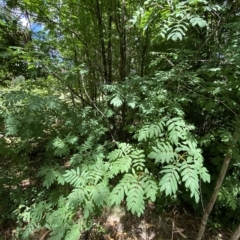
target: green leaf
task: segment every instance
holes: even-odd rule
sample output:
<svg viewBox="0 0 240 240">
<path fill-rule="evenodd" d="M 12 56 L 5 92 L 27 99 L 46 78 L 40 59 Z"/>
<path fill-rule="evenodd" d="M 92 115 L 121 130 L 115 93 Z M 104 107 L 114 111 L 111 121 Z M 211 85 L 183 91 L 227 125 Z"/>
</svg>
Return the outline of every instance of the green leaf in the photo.
<svg viewBox="0 0 240 240">
<path fill-rule="evenodd" d="M 200 176 L 203 181 L 206 182 L 210 183 L 210 175 L 205 167 L 202 167 L 199 171 Z"/>
<path fill-rule="evenodd" d="M 153 149 L 154 151 L 149 154 L 148 157 L 152 159 L 155 159 L 155 163 L 160 163 L 158 162 L 165 163 L 165 162 L 168 163 L 174 161 L 177 157 L 177 155 L 173 150 L 172 146 L 167 142 L 161 142 L 157 144 L 157 147 L 153 147 Z"/>
<path fill-rule="evenodd" d="M 207 26 L 207 22 L 203 19 L 199 17 L 194 17 L 190 19 L 190 21 L 192 25 L 192 26 L 196 26 L 197 25 L 201 28 L 202 28 Z"/>
<path fill-rule="evenodd" d="M 78 139 L 78 137 L 70 134 L 66 137 L 65 141 L 70 144 L 74 144 L 77 143 Z"/>
<path fill-rule="evenodd" d="M 56 138 L 55 138 L 53 142 L 53 146 L 55 149 L 54 154 L 57 156 L 61 157 L 66 155 L 69 154 L 69 149 L 64 140 L 63 140 L 58 137 Z"/>
<path fill-rule="evenodd" d="M 168 195 L 172 195 L 176 194 L 176 193 L 178 189 L 178 184 L 179 178 L 180 178 L 176 168 L 174 165 L 168 165 L 164 167 L 162 171 L 161 169 L 161 173 L 165 173 L 162 178 L 161 178 L 159 183 L 160 187 L 160 191 L 165 191 L 165 194 Z"/>
<path fill-rule="evenodd" d="M 80 174 L 80 168 L 78 167 L 79 168 L 69 170 L 68 169 L 64 175 L 65 181 L 75 186 L 80 186 L 83 181 L 85 182 L 87 180 L 83 178 L 86 176 L 87 176 L 87 171 L 82 171 Z M 82 177 L 83 179 L 80 178 Z"/>
<path fill-rule="evenodd" d="M 156 182 L 150 179 L 148 179 L 144 185 L 146 197 L 149 199 L 153 202 L 155 202 L 157 193 L 158 193 L 159 189 Z"/>
<path fill-rule="evenodd" d="M 6 136 L 13 135 L 17 134 L 19 125 L 20 125 L 20 121 L 15 117 L 10 115 L 8 116 L 7 117 L 5 121 L 6 127 L 7 132 L 6 130 Z"/>
<path fill-rule="evenodd" d="M 127 195 L 127 209 L 131 211 L 133 215 L 134 214 L 136 213 L 139 218 L 141 214 L 143 214 L 145 208 L 144 203 L 144 191 L 140 185 L 136 182 L 137 183 L 132 183 L 129 188 L 130 188 Z"/>
<path fill-rule="evenodd" d="M 80 206 L 85 200 L 88 195 L 87 189 L 76 188 L 74 189 L 73 189 L 71 193 L 68 195 L 67 199 L 67 203 L 69 203 L 71 205 L 76 206 Z"/>
<path fill-rule="evenodd" d="M 43 215 L 47 209 L 46 204 L 44 202 L 41 202 L 37 203 L 35 207 L 32 211 L 31 214 L 31 218 L 35 220 L 36 222 L 40 222 L 42 219 Z"/>
<path fill-rule="evenodd" d="M 93 201 L 86 201 L 84 206 L 83 215 L 84 219 L 89 219 L 90 213 L 91 215 L 94 211 L 95 210 L 94 205 L 92 202 Z"/>
<path fill-rule="evenodd" d="M 119 96 L 115 96 L 110 102 L 110 105 L 111 103 L 114 107 L 118 107 L 122 106 L 123 102 L 121 98 Z"/>
<path fill-rule="evenodd" d="M 79 240 L 79 239 L 81 235 L 82 230 L 83 230 L 80 224 L 77 223 L 72 225 L 70 230 L 67 231 L 66 239 L 69 240 Z"/>
<path fill-rule="evenodd" d="M 123 201 L 124 197 L 124 185 L 122 184 L 118 184 L 113 190 L 111 193 L 110 197 L 110 201 L 111 205 L 117 204 L 115 205 L 121 205 L 119 204 Z"/>
<path fill-rule="evenodd" d="M 98 206 L 104 206 L 105 203 L 106 205 L 109 195 L 109 190 L 107 184 L 103 182 L 104 183 L 101 183 L 97 185 L 93 188 L 92 195 L 93 202 Z"/>
</svg>

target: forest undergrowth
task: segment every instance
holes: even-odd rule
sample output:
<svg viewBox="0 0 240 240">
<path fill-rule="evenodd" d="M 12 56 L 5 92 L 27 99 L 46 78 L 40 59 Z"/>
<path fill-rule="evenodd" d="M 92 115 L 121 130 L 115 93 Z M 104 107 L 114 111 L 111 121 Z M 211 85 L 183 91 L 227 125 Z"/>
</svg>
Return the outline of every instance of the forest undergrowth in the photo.
<svg viewBox="0 0 240 240">
<path fill-rule="evenodd" d="M 0 5 L 0 210 L 1 239 L 26 240 L 34 238 L 56 240 L 98 239 L 150 239 L 150 235 L 156 239 L 223 239 L 237 240 L 240 235 L 240 187 L 239 183 L 240 173 L 239 153 L 240 135 L 240 86 L 239 82 L 240 42 L 240 1 L 206 0 L 163 1 L 157 0 L 126 1 L 122 0 L 86 0 L 82 1 L 68 0 L 1 0 Z M 120 210 L 121 217 L 116 216 Z"/>
</svg>

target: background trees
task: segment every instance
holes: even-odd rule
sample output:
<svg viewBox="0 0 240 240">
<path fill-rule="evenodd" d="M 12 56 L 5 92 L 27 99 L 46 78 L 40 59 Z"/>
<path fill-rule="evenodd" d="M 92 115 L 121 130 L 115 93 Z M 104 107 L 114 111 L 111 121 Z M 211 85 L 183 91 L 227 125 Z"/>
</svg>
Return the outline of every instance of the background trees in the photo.
<svg viewBox="0 0 240 240">
<path fill-rule="evenodd" d="M 228 174 L 220 191 L 213 217 L 228 212 L 227 221 L 235 224 L 240 220 L 233 214 L 239 207 L 239 165 L 238 161 L 239 127 L 239 18 L 239 1 L 233 1 L 130 1 L 121 0 L 107 1 L 95 0 L 73 1 L 8 1 L 1 3 L 2 11 L 0 16 L 1 74 L 1 132 L 0 146 L 2 158 L 2 200 L 1 204 L 5 209 L 10 204 L 9 211 L 1 211 L 2 219 L 13 218 L 18 222 L 18 237 L 27 240 L 34 230 L 45 226 L 51 230 L 50 239 L 78 239 L 82 231 L 90 228 L 94 213 L 107 205 L 121 204 L 125 199 L 128 210 L 139 216 L 144 212 L 146 202 L 163 202 L 163 195 L 173 196 L 183 204 L 190 204 L 200 214 L 202 210 L 200 199 L 205 207 L 212 193 L 224 159 L 229 155 L 231 160 Z M 21 18 L 27 19 L 29 28 L 24 28 L 20 23 Z M 81 208 L 81 217 L 76 217 L 76 211 Z M 34 23 L 41 31 L 33 30 Z M 27 188 L 22 182 L 27 179 Z"/>
</svg>

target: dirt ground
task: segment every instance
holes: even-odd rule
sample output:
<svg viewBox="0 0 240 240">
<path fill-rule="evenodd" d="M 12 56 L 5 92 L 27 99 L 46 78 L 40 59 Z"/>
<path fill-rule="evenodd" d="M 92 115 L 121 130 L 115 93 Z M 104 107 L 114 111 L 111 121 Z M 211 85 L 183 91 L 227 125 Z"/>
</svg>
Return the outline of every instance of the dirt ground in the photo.
<svg viewBox="0 0 240 240">
<path fill-rule="evenodd" d="M 117 207 L 110 209 L 106 208 L 101 216 L 95 220 L 92 228 L 88 231 L 82 234 L 80 240 L 181 240 L 185 239 L 194 240 L 198 230 L 200 219 L 193 216 L 183 209 L 179 210 L 175 208 L 168 212 L 157 213 L 153 206 L 149 206 L 145 212 L 147 212 L 139 218 L 128 213 L 126 211 L 124 207 Z M 211 229 L 207 229 L 203 240 L 229 240 L 231 233 L 231 231 L 227 229 L 221 230 L 221 229 L 213 231 Z M 4 225 L 0 231 L 0 240 L 14 240 L 15 231 L 14 224 L 9 222 Z M 48 229 L 42 229 L 35 234 L 30 240 L 47 240 L 50 232 Z"/>
</svg>

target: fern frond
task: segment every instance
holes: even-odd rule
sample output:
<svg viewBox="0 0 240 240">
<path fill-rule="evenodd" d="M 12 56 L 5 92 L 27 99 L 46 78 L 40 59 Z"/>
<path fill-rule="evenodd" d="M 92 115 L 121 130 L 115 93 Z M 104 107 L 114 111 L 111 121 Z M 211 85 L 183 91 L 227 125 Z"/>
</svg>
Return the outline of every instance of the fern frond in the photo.
<svg viewBox="0 0 240 240">
<path fill-rule="evenodd" d="M 82 226 L 78 223 L 76 223 L 72 225 L 70 230 L 67 231 L 66 238 L 64 239 L 71 240 L 78 240 L 80 239 L 81 231 L 83 230 Z"/>
<path fill-rule="evenodd" d="M 47 238 L 50 240 L 55 240 L 64 239 L 64 237 L 67 229 L 64 225 L 62 226 L 55 226 L 51 229 L 52 231 L 50 232 L 50 236 Z"/>
<path fill-rule="evenodd" d="M 61 139 L 58 137 L 57 137 L 53 140 L 53 144 L 52 142 L 54 149 L 54 155 L 57 156 L 61 157 L 66 155 L 69 154 L 69 149 L 65 141 Z"/>
<path fill-rule="evenodd" d="M 178 182 L 180 178 L 179 174 L 177 170 L 176 166 L 172 165 L 168 165 L 163 167 L 163 170 L 161 170 L 161 173 L 165 173 L 164 174 L 159 183 L 160 187 L 160 191 L 165 191 L 166 196 L 171 195 L 177 194 L 176 193 L 178 189 Z"/>
<path fill-rule="evenodd" d="M 91 194 L 93 195 L 91 196 L 94 203 L 98 206 L 102 206 L 107 203 L 107 202 L 109 195 L 109 189 L 106 183 L 102 183 L 98 184 L 99 185 L 94 186 L 93 190 Z"/>
<path fill-rule="evenodd" d="M 38 176 L 42 176 L 44 177 L 43 186 L 47 188 L 49 188 L 54 182 L 54 181 L 58 180 L 57 181 L 62 184 L 64 183 L 64 179 L 61 178 L 61 174 L 55 170 L 52 166 L 45 166 L 41 167 L 37 174 Z"/>
<path fill-rule="evenodd" d="M 120 173 L 127 173 L 130 169 L 132 164 L 132 160 L 131 157 L 127 156 L 123 157 L 125 158 L 120 158 L 114 161 L 115 162 L 110 162 L 109 171 L 110 169 L 110 174 L 112 177 Z"/>
<path fill-rule="evenodd" d="M 135 213 L 139 216 L 142 214 L 145 208 L 144 203 L 144 196 L 145 192 L 143 188 L 134 175 L 130 174 L 125 174 L 124 176 L 119 183 L 113 190 L 110 195 L 110 203 L 111 205 L 115 204 L 118 205 L 123 201 L 125 193 L 127 197 L 126 199 L 127 203 L 127 209 L 131 211 L 134 215 Z"/>
<path fill-rule="evenodd" d="M 154 152 L 153 150 L 148 156 L 149 158 L 154 159 L 155 159 L 155 163 L 165 163 L 173 162 L 176 158 L 177 160 L 177 155 L 174 151 L 172 146 L 167 142 L 159 142 L 156 147 L 153 147 Z"/>
<path fill-rule="evenodd" d="M 103 161 L 103 160 L 105 157 L 104 150 L 102 145 L 98 145 L 92 152 L 92 157 L 94 161 Z"/>
<path fill-rule="evenodd" d="M 133 168 L 134 168 L 138 171 L 142 171 L 144 169 L 146 160 L 145 159 L 145 155 L 143 150 L 136 150 L 132 152 L 131 155 L 130 155 L 133 160 L 132 159 L 132 164 Z"/>
<path fill-rule="evenodd" d="M 72 145 L 76 143 L 77 143 L 78 139 L 78 137 L 74 135 L 70 134 L 69 133 L 65 139 L 66 142 Z"/>
<path fill-rule="evenodd" d="M 20 239 L 23 240 L 27 240 L 31 239 L 32 236 L 37 227 L 37 226 L 36 222 L 30 222 L 30 224 L 29 222 L 23 231 L 21 235 L 20 233 Z"/>
<path fill-rule="evenodd" d="M 69 205 L 65 205 L 61 207 L 60 207 L 56 210 L 51 213 L 47 214 L 46 218 L 46 222 L 54 229 L 59 226 L 61 227 L 62 224 L 67 222 L 70 219 L 72 219 L 72 216 L 73 214 L 70 208 L 69 209 Z"/>
<path fill-rule="evenodd" d="M 83 154 L 83 152 L 87 152 L 87 151 L 92 149 L 94 144 L 94 140 L 92 136 L 91 136 L 89 137 L 88 137 L 86 141 L 81 145 L 79 149 L 81 153 L 82 152 Z"/>
<path fill-rule="evenodd" d="M 124 197 L 124 183 L 119 182 L 121 183 L 117 184 L 116 188 L 115 186 L 110 195 L 110 204 L 112 205 L 116 204 L 114 205 L 121 205 L 119 204 L 123 201 Z"/>
<path fill-rule="evenodd" d="M 124 143 L 119 143 L 118 145 L 118 149 L 116 149 L 113 151 L 109 153 L 107 159 L 108 157 L 109 161 L 113 161 L 117 159 L 117 158 L 121 158 L 127 155 L 131 152 L 132 148 L 130 144 Z"/>
<path fill-rule="evenodd" d="M 109 168 L 110 174 L 112 177 L 120 173 L 128 172 L 130 170 L 132 162 L 132 157 L 131 152 L 135 151 L 134 150 L 131 145 L 125 143 L 121 143 L 117 146 L 120 148 L 113 151 L 108 155 L 109 163 Z"/>
<path fill-rule="evenodd" d="M 199 184 L 198 171 L 198 166 L 197 166 L 194 164 L 188 164 L 188 162 L 187 161 L 183 161 L 180 168 L 181 173 L 182 181 L 185 182 L 185 187 L 188 189 L 190 189 L 191 194 L 191 198 L 193 196 L 195 196 L 195 199 L 198 203 L 199 199 Z"/>
<path fill-rule="evenodd" d="M 140 216 L 144 211 L 145 207 L 144 202 L 144 191 L 140 184 L 136 181 L 133 183 L 129 184 L 129 191 L 128 191 L 126 200 L 127 202 L 127 209 L 131 211 L 133 215 L 134 214 L 136 213 L 140 218 Z"/>
<path fill-rule="evenodd" d="M 140 183 L 143 187 L 145 192 L 146 198 L 152 200 L 150 201 L 155 202 L 157 193 L 159 191 L 159 187 L 157 185 L 156 181 L 152 180 L 149 175 L 145 180 L 143 177 L 140 181 Z"/>
<path fill-rule="evenodd" d="M 183 140 L 186 139 L 186 133 L 189 131 L 186 131 L 186 125 L 183 119 L 178 117 L 177 118 L 173 118 L 167 121 L 166 124 L 168 131 L 168 138 L 170 142 L 175 144 L 177 145 L 179 141 L 179 139 Z"/>
<path fill-rule="evenodd" d="M 81 175 L 85 175 L 83 174 L 87 172 L 85 171 L 80 172 L 80 168 L 78 167 L 75 169 L 66 170 L 66 173 L 64 175 L 65 181 L 71 184 L 72 185 L 77 186 L 81 186 L 82 179 L 80 177 Z"/>
<path fill-rule="evenodd" d="M 67 204 L 69 204 L 75 206 L 80 206 L 85 200 L 88 194 L 88 191 L 87 193 L 86 188 L 76 188 L 74 189 L 73 189 L 71 193 L 67 196 Z"/>
<path fill-rule="evenodd" d="M 6 119 L 5 120 L 6 132 L 6 136 L 13 135 L 17 134 L 20 123 L 20 122 L 17 118 L 16 116 L 8 115 Z"/>
<path fill-rule="evenodd" d="M 81 153 L 77 153 L 75 154 L 71 157 L 69 162 L 71 166 L 79 165 L 79 164 L 83 162 L 84 159 L 82 154 Z"/>
<path fill-rule="evenodd" d="M 83 209 L 83 215 L 84 219 L 89 219 L 90 214 L 94 213 L 95 209 L 95 207 L 92 201 L 85 201 L 85 203 Z"/>
<path fill-rule="evenodd" d="M 39 222 L 41 221 L 43 216 L 45 212 L 46 211 L 48 210 L 51 205 L 52 204 L 47 204 L 44 202 L 39 202 L 39 204 L 38 202 L 32 210 L 31 213 L 31 219 L 35 222 Z"/>
<path fill-rule="evenodd" d="M 145 142 L 148 138 L 150 139 L 154 137 L 156 137 L 156 138 L 161 136 L 163 132 L 163 129 L 165 125 L 164 121 L 163 121 L 164 119 L 157 124 L 149 124 L 144 126 L 139 132 L 138 137 L 138 141 L 140 142 L 144 140 Z"/>
<path fill-rule="evenodd" d="M 201 178 L 203 181 L 203 182 L 207 182 L 210 183 L 210 176 L 206 168 L 204 167 L 203 167 L 199 169 L 199 174 Z"/>
</svg>

